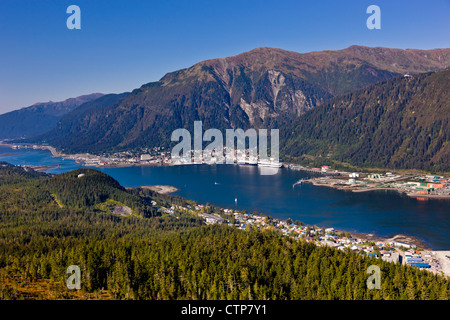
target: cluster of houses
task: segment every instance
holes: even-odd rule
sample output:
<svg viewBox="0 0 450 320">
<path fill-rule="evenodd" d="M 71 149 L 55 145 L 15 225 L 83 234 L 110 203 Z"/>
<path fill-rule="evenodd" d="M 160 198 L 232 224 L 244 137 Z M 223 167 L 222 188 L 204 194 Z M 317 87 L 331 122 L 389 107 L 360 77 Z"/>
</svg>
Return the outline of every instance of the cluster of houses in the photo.
<svg viewBox="0 0 450 320">
<path fill-rule="evenodd" d="M 404 264 L 423 269 L 428 269 L 433 271 L 440 269 L 440 263 L 438 259 L 434 256 L 433 256 L 432 252 L 421 252 L 417 250 L 410 249 L 404 252 Z"/>
<path fill-rule="evenodd" d="M 347 237 L 338 232 L 333 228 L 320 228 L 312 226 L 301 225 L 287 222 L 290 220 L 281 221 L 277 219 L 271 221 L 268 217 L 260 215 L 235 211 L 228 209 L 222 209 L 221 214 L 215 213 L 202 213 L 203 205 L 195 205 L 194 207 L 190 206 L 185 208 L 180 206 L 173 206 L 170 208 L 160 208 L 163 212 L 174 215 L 176 210 L 182 210 L 196 214 L 202 217 L 206 224 L 225 224 L 232 225 L 240 229 L 245 230 L 250 226 L 255 227 L 261 230 L 268 229 L 279 232 L 283 235 L 292 237 L 298 239 L 303 239 L 308 242 L 323 246 L 330 246 L 345 251 L 349 250 L 370 256 L 379 257 L 386 261 L 399 262 L 399 254 L 395 252 L 394 247 L 402 247 L 407 248 L 416 246 L 404 243 L 393 243 L 387 244 L 383 242 L 371 243 L 352 237 Z M 230 222 L 232 215 L 234 223 Z"/>
<path fill-rule="evenodd" d="M 409 181 L 404 183 L 403 186 L 410 189 L 415 191 L 415 193 L 424 195 L 429 194 L 449 194 L 450 190 L 450 179 L 440 176 L 426 176 L 418 178 L 418 181 Z"/>
<path fill-rule="evenodd" d="M 170 162 L 170 155 L 168 151 L 164 151 L 159 148 L 156 150 L 151 150 L 151 152 L 146 151 L 145 153 L 137 153 L 129 151 L 119 152 L 111 154 L 98 155 L 86 154 L 78 154 L 66 156 L 63 158 L 72 159 L 81 164 L 85 166 L 120 166 L 143 165 L 158 165 Z"/>
<path fill-rule="evenodd" d="M 312 226 L 300 225 L 277 220 L 273 222 L 269 221 L 266 217 L 258 215 L 238 212 L 228 209 L 224 209 L 224 214 L 233 215 L 235 219 L 234 225 L 240 229 L 245 230 L 249 225 L 254 226 L 262 230 L 268 228 L 278 231 L 283 235 L 292 237 L 298 239 L 303 239 L 308 242 L 321 246 L 328 246 L 336 248 L 343 251 L 351 251 L 371 257 L 380 258 L 385 261 L 396 263 L 404 263 L 404 259 L 399 248 L 408 249 L 406 259 L 409 258 L 408 253 L 409 252 L 416 252 L 416 245 L 394 241 L 387 243 L 380 241 L 375 242 L 370 242 L 357 238 L 344 236 L 342 233 L 338 232 L 333 228 L 320 228 Z M 222 224 L 224 223 L 232 225 L 227 219 L 217 214 L 206 214 L 201 214 L 207 224 Z M 411 266 L 416 266 L 420 268 L 426 268 L 425 265 L 416 264 Z M 416 253 L 414 253 L 414 258 L 417 258 Z"/>
<path fill-rule="evenodd" d="M 226 224 L 246 231 L 249 227 L 261 230 L 266 229 L 281 233 L 284 236 L 296 239 L 301 239 L 319 246 L 328 246 L 344 251 L 352 251 L 369 257 L 380 258 L 384 261 L 403 264 L 435 272 L 440 268 L 439 260 L 429 251 L 418 251 L 416 245 L 397 241 L 383 242 L 385 241 L 376 241 L 374 242 L 356 238 L 347 233 L 340 232 L 332 228 L 321 228 L 314 226 L 310 226 L 299 223 L 293 223 L 289 219 L 285 220 L 273 219 L 267 216 L 242 212 L 230 209 L 220 209 L 219 212 L 207 213 L 208 207 L 200 204 L 183 206 L 173 205 L 170 207 L 158 207 L 156 202 L 152 200 L 152 205 L 157 209 L 165 213 L 176 217 L 178 212 L 183 212 L 202 217 L 205 223 L 209 225 L 220 224 Z"/>
<path fill-rule="evenodd" d="M 387 173 L 385 176 L 378 174 L 372 174 L 368 175 L 368 179 L 377 181 L 382 182 L 388 182 L 392 181 L 392 186 L 397 188 L 404 189 L 414 190 L 417 192 L 421 191 L 425 191 L 427 194 L 436 190 L 437 189 L 445 189 L 449 190 L 450 186 L 450 179 L 442 176 L 430 176 L 430 175 L 408 179 L 408 177 L 406 176 L 395 175 L 391 173 Z"/>
<path fill-rule="evenodd" d="M 450 197 L 450 178 L 441 176 L 429 175 L 420 176 L 406 175 L 401 175 L 388 172 L 384 174 L 378 173 L 340 172 L 340 176 L 334 177 L 322 177 L 312 179 L 315 184 L 326 185 L 343 189 L 350 189 L 356 191 L 366 191 L 375 188 L 390 188 L 397 191 L 404 192 L 411 196 L 417 197 L 429 195 L 443 197 Z"/>
</svg>

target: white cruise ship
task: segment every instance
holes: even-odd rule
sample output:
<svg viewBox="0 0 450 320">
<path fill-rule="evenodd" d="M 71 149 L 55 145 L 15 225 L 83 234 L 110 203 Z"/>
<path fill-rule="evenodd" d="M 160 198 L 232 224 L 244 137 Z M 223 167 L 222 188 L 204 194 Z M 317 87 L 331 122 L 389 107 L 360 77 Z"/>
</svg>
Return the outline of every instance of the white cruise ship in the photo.
<svg viewBox="0 0 450 320">
<path fill-rule="evenodd" d="M 279 168 L 283 166 L 282 165 L 280 162 L 276 162 L 272 160 L 271 161 L 265 160 L 261 160 L 263 161 L 258 162 L 258 166 L 265 167 Z"/>
</svg>

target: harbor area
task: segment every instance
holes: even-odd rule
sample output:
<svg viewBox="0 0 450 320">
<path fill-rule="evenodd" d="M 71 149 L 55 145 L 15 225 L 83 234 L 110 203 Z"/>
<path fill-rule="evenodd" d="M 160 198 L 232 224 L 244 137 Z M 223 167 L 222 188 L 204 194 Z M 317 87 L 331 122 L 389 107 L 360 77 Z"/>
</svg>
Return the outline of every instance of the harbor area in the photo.
<svg viewBox="0 0 450 320">
<path fill-rule="evenodd" d="M 339 172 L 335 171 L 333 175 L 329 174 L 326 170 L 325 173 L 296 183 L 303 183 L 308 182 L 318 186 L 332 187 L 341 190 L 345 190 L 355 192 L 364 192 L 380 190 L 390 190 L 399 192 L 411 197 L 426 201 L 430 199 L 450 199 L 450 178 L 440 175 L 425 174 L 417 175 L 398 174 L 390 172 L 384 173 Z"/>
</svg>

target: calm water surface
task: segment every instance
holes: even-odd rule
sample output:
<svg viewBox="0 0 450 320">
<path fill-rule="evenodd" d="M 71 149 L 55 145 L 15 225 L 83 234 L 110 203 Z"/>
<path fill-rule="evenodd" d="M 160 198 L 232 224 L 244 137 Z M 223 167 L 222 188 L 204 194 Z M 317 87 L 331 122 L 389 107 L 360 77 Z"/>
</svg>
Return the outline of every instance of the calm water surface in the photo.
<svg viewBox="0 0 450 320">
<path fill-rule="evenodd" d="M 381 236 L 390 236 L 400 233 L 416 236 L 434 249 L 450 249 L 450 200 L 438 200 L 420 201 L 401 195 L 394 191 L 378 191 L 363 193 L 355 193 L 305 184 L 292 187 L 293 183 L 299 179 L 309 177 L 309 173 L 285 169 L 279 170 L 278 174 L 269 176 L 261 175 L 257 166 L 220 165 L 191 165 L 189 166 L 157 167 L 96 168 L 112 176 L 124 186 L 135 186 L 160 184 L 173 185 L 180 190 L 174 194 L 203 203 L 208 202 L 219 206 L 260 212 L 276 218 L 299 220 L 311 225 L 331 227 L 348 231 L 374 233 Z M 81 167 L 73 161 L 52 157 L 49 151 L 24 149 L 18 150 L 0 148 L 0 160 L 21 165 L 59 165 L 61 166 L 47 171 L 53 173 L 65 172 Z"/>
</svg>

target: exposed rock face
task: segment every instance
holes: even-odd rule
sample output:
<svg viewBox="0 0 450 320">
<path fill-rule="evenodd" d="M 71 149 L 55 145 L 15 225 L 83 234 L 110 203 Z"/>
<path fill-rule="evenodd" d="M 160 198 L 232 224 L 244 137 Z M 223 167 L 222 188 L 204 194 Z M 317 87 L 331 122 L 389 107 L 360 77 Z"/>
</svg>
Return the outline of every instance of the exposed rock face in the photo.
<svg viewBox="0 0 450 320">
<path fill-rule="evenodd" d="M 450 49 L 428 50 L 407 50 L 358 47 L 354 46 L 343 50 L 315 52 L 302 54 L 273 48 L 260 48 L 232 57 L 203 61 L 189 68 L 169 73 L 159 81 L 146 84 L 132 92 L 121 100 L 107 107 L 102 103 L 101 108 L 90 107 L 88 111 L 78 114 L 69 121 L 61 121 L 57 131 L 50 132 L 45 138 L 51 144 L 71 152 L 108 151 L 141 147 L 150 147 L 170 144 L 171 131 L 178 128 L 186 128 L 192 132 L 194 120 L 202 120 L 204 129 L 215 128 L 222 130 L 229 128 L 278 128 L 292 121 L 309 110 L 335 96 L 395 77 L 405 72 L 432 71 L 450 64 Z M 70 127 L 63 124 L 70 123 Z"/>
</svg>

